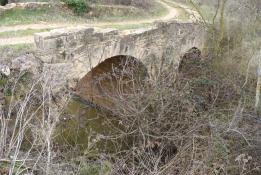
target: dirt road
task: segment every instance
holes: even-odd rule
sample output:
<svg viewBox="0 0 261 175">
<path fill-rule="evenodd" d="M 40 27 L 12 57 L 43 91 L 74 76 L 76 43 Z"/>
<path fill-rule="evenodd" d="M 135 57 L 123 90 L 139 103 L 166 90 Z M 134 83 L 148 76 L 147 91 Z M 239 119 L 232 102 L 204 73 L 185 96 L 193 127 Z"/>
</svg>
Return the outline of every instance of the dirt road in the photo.
<svg viewBox="0 0 261 175">
<path fill-rule="evenodd" d="M 162 4 L 166 9 L 168 11 L 167 15 L 163 16 L 156 17 L 148 19 L 134 20 L 129 20 L 118 22 L 104 22 L 88 23 L 82 24 L 62 23 L 63 24 L 55 23 L 57 24 L 45 23 L 34 24 L 22 25 L 11 26 L 1 27 L 0 29 L 0 33 L 3 32 L 9 32 L 21 30 L 34 29 L 51 29 L 67 27 L 72 27 L 76 25 L 79 26 L 91 26 L 96 27 L 109 26 L 118 25 L 116 26 L 133 25 L 153 23 L 156 21 L 167 21 L 176 18 L 178 14 L 177 10 L 161 0 L 157 1 Z M 34 43 L 34 39 L 33 35 L 28 35 L 30 36 L 7 38 L 0 38 L 0 46 L 7 45 L 21 44 L 30 43 Z"/>
</svg>

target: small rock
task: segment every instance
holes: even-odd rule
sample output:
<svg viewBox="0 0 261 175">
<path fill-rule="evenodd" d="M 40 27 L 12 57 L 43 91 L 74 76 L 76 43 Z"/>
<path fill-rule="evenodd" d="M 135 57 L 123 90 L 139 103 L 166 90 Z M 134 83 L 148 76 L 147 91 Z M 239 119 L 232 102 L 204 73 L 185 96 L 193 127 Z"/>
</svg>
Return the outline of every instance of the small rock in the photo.
<svg viewBox="0 0 261 175">
<path fill-rule="evenodd" d="M 4 76 L 9 76 L 10 74 L 10 70 L 9 66 L 5 65 L 0 65 L 0 73 L 6 75 Z"/>
</svg>

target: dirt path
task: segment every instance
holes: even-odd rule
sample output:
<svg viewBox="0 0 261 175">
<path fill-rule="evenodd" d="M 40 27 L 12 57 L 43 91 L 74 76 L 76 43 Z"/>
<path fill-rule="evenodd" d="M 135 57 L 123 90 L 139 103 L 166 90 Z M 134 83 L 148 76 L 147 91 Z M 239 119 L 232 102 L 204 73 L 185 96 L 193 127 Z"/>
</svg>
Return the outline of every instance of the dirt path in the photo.
<svg viewBox="0 0 261 175">
<path fill-rule="evenodd" d="M 19 30 L 36 29 L 51 29 L 67 27 L 72 27 L 76 25 L 87 26 L 92 26 L 99 27 L 113 25 L 121 26 L 128 25 L 135 25 L 147 23 L 152 23 L 156 21 L 165 21 L 170 20 L 176 18 L 178 14 L 176 9 L 170 6 L 166 3 L 161 0 L 157 1 L 162 4 L 166 9 L 168 12 L 168 14 L 164 16 L 157 17 L 149 19 L 125 21 L 119 22 L 99 22 L 95 23 L 77 24 L 66 23 L 60 24 L 59 23 L 55 24 L 44 23 L 36 24 L 21 25 L 11 26 L 1 27 L 0 29 L 0 33 L 3 32 L 10 32 Z M 19 37 L 3 39 L 0 38 L 0 46 L 27 43 L 33 43 L 34 41 L 33 36 L 27 36 L 25 37 Z"/>
<path fill-rule="evenodd" d="M 34 43 L 34 37 L 32 36 L 28 36 L 24 37 L 10 38 L 0 39 L 0 46 L 10 45 L 21 44 L 29 44 Z"/>
<path fill-rule="evenodd" d="M 163 0 L 163 1 L 168 3 L 171 4 L 176 5 L 174 6 L 179 6 L 179 7 L 184 9 L 186 12 L 186 13 L 190 15 L 190 20 L 195 21 L 199 19 L 201 19 L 201 17 L 199 13 L 191 8 L 192 7 L 189 7 L 181 3 L 176 2 L 172 0 Z"/>
</svg>

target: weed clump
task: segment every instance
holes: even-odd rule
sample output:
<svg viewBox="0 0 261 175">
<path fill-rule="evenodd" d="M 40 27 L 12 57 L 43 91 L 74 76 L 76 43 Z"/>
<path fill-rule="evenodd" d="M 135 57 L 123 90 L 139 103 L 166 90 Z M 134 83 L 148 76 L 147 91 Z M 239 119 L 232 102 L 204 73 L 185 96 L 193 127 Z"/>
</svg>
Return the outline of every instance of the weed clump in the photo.
<svg viewBox="0 0 261 175">
<path fill-rule="evenodd" d="M 65 2 L 69 8 L 71 8 L 74 12 L 75 13 L 78 15 L 83 15 L 83 14 L 88 12 L 90 9 L 90 7 L 85 0 L 63 0 L 63 2 Z"/>
</svg>

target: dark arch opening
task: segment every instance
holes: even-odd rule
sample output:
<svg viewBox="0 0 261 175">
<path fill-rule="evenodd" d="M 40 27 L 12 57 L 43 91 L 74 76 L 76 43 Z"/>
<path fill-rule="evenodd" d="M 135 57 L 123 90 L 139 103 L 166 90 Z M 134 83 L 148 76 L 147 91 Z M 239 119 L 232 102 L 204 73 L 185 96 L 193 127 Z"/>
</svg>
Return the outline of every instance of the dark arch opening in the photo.
<svg viewBox="0 0 261 175">
<path fill-rule="evenodd" d="M 178 69 L 180 73 L 185 73 L 185 74 L 189 73 L 193 75 L 195 72 L 197 75 L 198 69 L 198 65 L 201 64 L 202 54 L 201 55 L 201 50 L 196 47 L 192 47 L 192 48 L 185 52 L 185 53 L 181 58 Z M 195 71 L 193 74 L 193 70 Z"/>
<path fill-rule="evenodd" d="M 8 0 L 0 0 L 0 5 L 2 6 L 6 6 L 4 5 L 8 4 Z"/>
<path fill-rule="evenodd" d="M 107 108 L 111 108 L 114 104 L 116 99 L 120 97 L 126 96 L 131 93 L 138 89 L 143 81 L 147 75 L 147 70 L 144 64 L 140 62 L 137 58 L 130 56 L 123 55 L 119 55 L 107 59 L 95 67 L 82 78 L 79 82 L 76 87 L 76 94 L 81 98 L 88 101 L 103 107 Z"/>
</svg>

